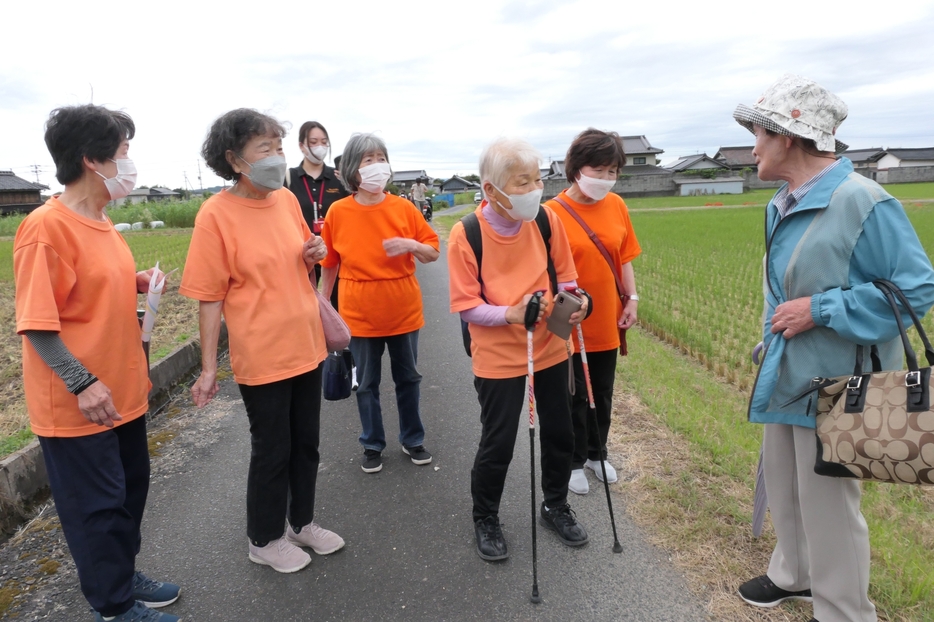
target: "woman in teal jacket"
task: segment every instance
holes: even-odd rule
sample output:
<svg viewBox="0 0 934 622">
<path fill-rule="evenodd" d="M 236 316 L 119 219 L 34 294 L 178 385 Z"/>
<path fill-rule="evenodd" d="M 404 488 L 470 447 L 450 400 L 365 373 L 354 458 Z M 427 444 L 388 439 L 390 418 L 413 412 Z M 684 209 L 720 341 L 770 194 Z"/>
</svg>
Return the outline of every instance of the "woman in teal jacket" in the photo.
<svg viewBox="0 0 934 622">
<path fill-rule="evenodd" d="M 788 599 L 814 600 L 814 620 L 821 622 L 873 622 L 878 618 L 869 597 L 869 531 L 860 511 L 860 488 L 857 481 L 816 475 L 815 403 L 807 398 L 792 400 L 808 389 L 812 378 L 851 374 L 858 344 L 878 346 L 885 370 L 902 367 L 897 327 L 887 301 L 871 281 L 882 278 L 895 282 L 920 316 L 934 304 L 934 270 L 900 204 L 879 185 L 854 172 L 851 161 L 834 156 L 848 148 L 833 137 L 848 112 L 844 102 L 815 83 L 798 76 L 786 75 L 764 93 L 753 107 L 739 105 L 733 117 L 756 135 L 755 155 L 760 179 L 786 181 L 767 207 L 764 288 L 763 359 L 750 402 L 749 420 L 766 424 L 763 436 L 763 468 L 770 513 L 778 539 L 767 573 L 742 584 L 739 595 L 751 605 L 770 607 Z"/>
</svg>

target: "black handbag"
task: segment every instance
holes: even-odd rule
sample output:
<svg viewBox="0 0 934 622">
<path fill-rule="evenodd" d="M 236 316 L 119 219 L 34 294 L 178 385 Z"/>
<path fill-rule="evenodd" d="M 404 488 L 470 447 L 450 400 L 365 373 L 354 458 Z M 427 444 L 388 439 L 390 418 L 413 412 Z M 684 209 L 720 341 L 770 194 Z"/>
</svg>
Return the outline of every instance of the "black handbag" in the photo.
<svg viewBox="0 0 934 622">
<path fill-rule="evenodd" d="M 351 371 L 352 367 L 349 352 L 330 352 L 324 363 L 323 378 L 323 396 L 325 400 L 338 401 L 350 397 L 352 390 L 352 376 Z"/>
</svg>

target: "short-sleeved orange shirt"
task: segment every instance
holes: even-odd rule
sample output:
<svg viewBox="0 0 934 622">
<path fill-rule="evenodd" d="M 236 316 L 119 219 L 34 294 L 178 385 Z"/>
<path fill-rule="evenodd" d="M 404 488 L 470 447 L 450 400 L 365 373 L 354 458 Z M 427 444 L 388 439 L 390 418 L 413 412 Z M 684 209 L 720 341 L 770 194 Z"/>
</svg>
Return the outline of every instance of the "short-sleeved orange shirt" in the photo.
<svg viewBox="0 0 934 622">
<path fill-rule="evenodd" d="M 290 378 L 314 369 L 328 356 L 316 298 L 302 255 L 303 242 L 312 235 L 303 217 L 297 200 L 288 189 L 281 189 L 262 200 L 242 198 L 225 191 L 213 196 L 204 203 L 197 216 L 180 289 L 181 294 L 200 301 L 223 301 L 223 312 L 228 328 L 231 363 L 236 382 L 246 385 L 262 385 Z"/>
<path fill-rule="evenodd" d="M 321 265 L 330 269 L 339 265 L 340 280 L 338 306 L 341 315 L 355 337 L 378 337 L 400 335 L 420 329 L 424 324 L 421 290 L 415 274 L 415 257 L 409 253 L 389 258 L 382 244 L 384 240 L 397 237 L 412 239 L 439 249 L 438 234 L 429 226 L 420 212 L 410 201 L 386 193 L 382 202 L 371 206 L 359 204 L 354 196 L 347 197 L 332 204 L 327 213 L 321 235 L 327 244 L 328 254 Z"/>
<path fill-rule="evenodd" d="M 622 305 L 618 295 L 615 278 L 606 260 L 580 225 L 560 204 L 553 200 L 547 202 L 564 224 L 578 274 L 577 284 L 591 295 L 594 302 L 592 315 L 582 323 L 586 350 L 596 352 L 619 348 L 618 321 L 622 313 Z M 602 200 L 590 205 L 577 203 L 563 191 L 559 196 L 571 206 L 591 228 L 604 245 L 617 266 L 629 263 L 642 252 L 631 224 L 626 204 L 618 194 L 610 193 Z M 577 338 L 573 339 L 575 352 L 580 351 Z"/>
<path fill-rule="evenodd" d="M 17 333 L 34 330 L 58 332 L 64 344 L 77 360 L 110 389 L 115 409 L 122 419 L 114 425 L 122 425 L 145 414 L 148 408 L 148 392 L 151 386 L 137 318 L 137 291 L 135 262 L 126 242 L 110 221 L 95 221 L 75 213 L 55 197 L 25 218 L 15 235 L 14 247 Z M 109 429 L 88 421 L 79 411 L 77 397 L 69 392 L 61 379 L 40 357 L 25 336 L 23 342 L 23 373 L 27 407 L 33 432 L 43 437 L 75 437 L 91 435 Z"/>
<path fill-rule="evenodd" d="M 483 293 L 488 304 L 496 306 L 512 306 L 518 304 L 525 295 L 545 289 L 548 301 L 553 298 L 548 277 L 546 252 L 542 236 L 535 222 L 525 222 L 515 236 L 501 236 L 486 221 L 481 212 L 485 201 L 475 210 L 480 224 L 483 247 L 482 271 Z M 527 334 L 524 326 L 515 324 L 489 327 L 470 324 L 473 373 L 478 377 L 495 379 L 516 377 L 527 374 Z M 453 314 L 484 304 L 478 280 L 476 259 L 465 234 L 463 224 L 459 222 L 452 228 L 448 243 L 448 263 L 450 279 L 450 309 Z M 564 226 L 551 209 L 546 208 L 552 231 L 550 243 L 558 283 L 573 281 L 577 276 Z M 567 358 L 566 344 L 563 340 L 547 330 L 543 321 L 534 332 L 533 347 L 535 368 L 543 370 Z"/>
</svg>

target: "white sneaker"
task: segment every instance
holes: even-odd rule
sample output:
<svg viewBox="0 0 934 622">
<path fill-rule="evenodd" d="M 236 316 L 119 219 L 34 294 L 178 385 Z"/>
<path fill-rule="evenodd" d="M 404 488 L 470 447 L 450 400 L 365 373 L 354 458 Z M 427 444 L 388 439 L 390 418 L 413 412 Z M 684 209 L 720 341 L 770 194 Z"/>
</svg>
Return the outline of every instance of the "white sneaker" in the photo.
<svg viewBox="0 0 934 622">
<path fill-rule="evenodd" d="M 357 370 L 356 366 L 352 366 L 352 391 L 356 391 L 359 385 L 358 386 L 357 375 Z"/>
<path fill-rule="evenodd" d="M 337 534 L 321 527 L 317 523 L 312 522 L 297 534 L 290 524 L 286 532 L 286 537 L 289 542 L 297 546 L 301 546 L 310 547 L 317 555 L 325 555 L 333 553 L 339 550 L 345 546 L 345 541 Z"/>
<path fill-rule="evenodd" d="M 593 470 L 597 478 L 602 482 L 603 478 L 600 461 L 598 460 L 588 460 L 585 463 L 585 467 Z M 605 470 L 606 468 L 607 481 L 610 483 L 615 483 L 618 479 L 617 473 L 613 466 L 608 461 L 604 460 Z"/>
<path fill-rule="evenodd" d="M 295 546 L 284 536 L 261 547 L 254 546 L 250 541 L 249 546 L 249 559 L 255 563 L 269 566 L 278 572 L 285 573 L 290 573 L 298 571 L 310 564 L 312 558 L 306 552 Z"/>
<path fill-rule="evenodd" d="M 572 469 L 568 487 L 570 491 L 580 495 L 583 495 L 589 493 L 589 483 L 583 469 Z"/>
</svg>

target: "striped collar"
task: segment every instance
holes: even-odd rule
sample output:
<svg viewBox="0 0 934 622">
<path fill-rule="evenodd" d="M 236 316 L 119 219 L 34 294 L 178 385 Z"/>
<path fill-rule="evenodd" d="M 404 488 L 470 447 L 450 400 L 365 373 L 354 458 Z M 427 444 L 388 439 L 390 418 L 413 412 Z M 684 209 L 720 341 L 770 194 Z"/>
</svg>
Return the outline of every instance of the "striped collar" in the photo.
<svg viewBox="0 0 934 622">
<path fill-rule="evenodd" d="M 842 160 L 838 158 L 830 165 L 825 168 L 816 175 L 793 191 L 788 191 L 789 185 L 785 185 L 776 195 L 773 200 L 779 215 L 781 219 L 785 218 L 804 197 L 819 181 L 840 164 Z"/>
</svg>

